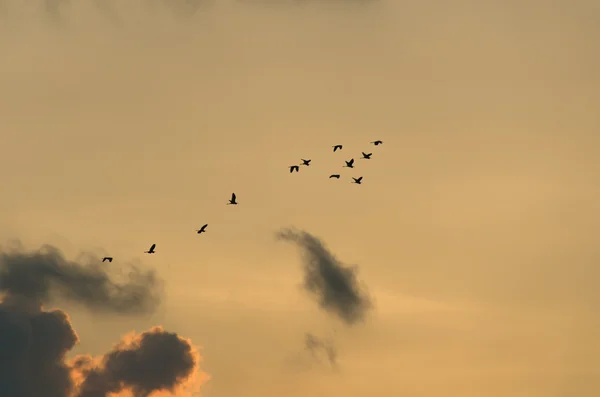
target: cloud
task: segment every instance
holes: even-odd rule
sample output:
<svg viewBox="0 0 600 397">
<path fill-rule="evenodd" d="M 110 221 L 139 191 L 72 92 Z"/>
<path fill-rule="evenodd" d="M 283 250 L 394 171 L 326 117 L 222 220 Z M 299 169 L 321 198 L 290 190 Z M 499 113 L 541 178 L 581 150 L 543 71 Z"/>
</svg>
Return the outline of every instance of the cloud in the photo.
<svg viewBox="0 0 600 397">
<path fill-rule="evenodd" d="M 128 338 L 116 346 L 99 360 L 95 360 L 88 356 L 80 356 L 73 360 L 72 368 L 83 379 L 77 386 L 77 397 L 102 397 L 119 392 L 124 389 L 131 390 L 136 397 L 145 397 L 156 391 L 167 391 L 175 394 L 182 385 L 188 382 L 197 370 L 198 361 L 199 357 L 191 343 L 174 333 L 167 332 L 161 327 L 154 327 L 150 331 Z"/>
<path fill-rule="evenodd" d="M 92 255 L 84 254 L 84 263 L 67 260 L 57 248 L 50 246 L 43 246 L 40 250 L 28 252 L 18 248 L 7 252 L 0 252 L 0 293 L 7 293 L 9 297 L 23 296 L 36 305 L 54 303 L 54 299 L 62 299 L 71 301 L 92 310 L 129 314 L 148 313 L 154 311 L 160 303 L 162 292 L 162 283 L 158 278 L 154 270 L 143 270 L 131 265 L 124 281 L 118 282 L 108 273 L 110 269 L 109 264 L 101 262 Z"/>
<path fill-rule="evenodd" d="M 117 312 L 138 312 L 154 308 L 144 298 L 144 290 L 139 283 L 141 279 L 134 277 L 129 283 L 119 284 L 110 281 L 107 274 L 93 265 L 86 266 L 65 260 L 56 248 L 46 247 L 45 252 L 21 253 L 2 253 L 0 257 L 0 286 L 4 296 L 0 304 L 0 387 L 3 397 L 106 397 L 110 394 L 128 390 L 136 397 L 146 397 L 155 391 L 176 392 L 187 385 L 200 373 L 198 368 L 199 356 L 191 342 L 158 326 L 139 335 L 129 335 L 102 357 L 78 356 L 70 361 L 65 360 L 67 354 L 79 341 L 66 313 L 59 309 L 47 311 L 42 307 L 56 292 L 69 299 L 80 300 L 90 311 Z M 73 288 L 72 294 L 65 294 L 63 288 Z M 133 299 L 139 294 L 143 295 L 141 299 Z"/>
<path fill-rule="evenodd" d="M 325 340 L 318 337 L 310 333 L 305 333 L 305 348 L 312 354 L 313 358 L 319 359 L 320 353 L 324 353 L 327 359 L 332 366 L 337 366 L 337 350 L 335 346 L 331 340 Z"/>
<path fill-rule="evenodd" d="M 290 229 L 283 229 L 276 234 L 277 238 L 297 244 L 303 252 L 304 268 L 304 289 L 317 298 L 321 308 L 339 318 L 348 325 L 352 325 L 364 320 L 368 312 L 373 306 L 370 298 L 357 279 L 357 266 L 348 267 L 341 263 L 333 254 L 329 252 L 320 240 L 307 232 Z"/>
</svg>

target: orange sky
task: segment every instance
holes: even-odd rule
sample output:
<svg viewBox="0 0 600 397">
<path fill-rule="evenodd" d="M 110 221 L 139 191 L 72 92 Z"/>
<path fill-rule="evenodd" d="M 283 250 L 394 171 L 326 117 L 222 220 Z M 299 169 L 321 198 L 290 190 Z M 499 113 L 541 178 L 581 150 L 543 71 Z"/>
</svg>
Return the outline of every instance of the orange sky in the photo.
<svg viewBox="0 0 600 397">
<path fill-rule="evenodd" d="M 126 332 L 160 324 L 202 346 L 203 368 L 211 377 L 203 392 L 206 397 L 311 396 L 430 397 L 595 397 L 600 394 L 599 291 L 600 147 L 600 8 L 595 0 L 507 0 L 435 2 L 383 0 L 370 6 L 343 4 L 298 7 L 217 2 L 190 18 L 179 19 L 163 6 L 151 11 L 136 0 L 117 7 L 120 23 L 114 22 L 84 0 L 66 10 L 62 27 L 43 19 L 38 10 L 10 2 L 0 19 L 0 182 L 0 239 L 20 238 L 27 246 L 52 243 L 72 256 L 85 249 L 156 267 L 166 281 L 166 301 L 152 318 L 95 317 L 64 304 L 82 341 L 76 352 L 103 353 Z M 360 265 L 360 276 L 375 299 L 376 310 L 366 324 L 348 328 L 323 313 L 301 289 L 300 257 L 294 247 L 274 240 L 276 230 L 293 225 L 316 235 L 345 263 Z M 339 350 L 340 372 L 334 373 L 323 365 L 310 365 L 302 346 L 304 332 L 334 336 Z M 344 160 L 372 150 L 374 159 L 352 171 L 340 168 Z M 311 167 L 289 176 L 287 166 L 311 157 Z M 237 192 L 240 206 L 225 206 L 232 191 Z M 147 258 L 141 253 L 156 241 L 157 254 Z M 363 186 L 349 184 L 349 176 L 364 176 Z M 193 230 L 209 222 L 207 233 L 197 237 Z M 331 144 L 344 143 L 343 152 L 331 154 Z M 337 170 L 344 175 L 339 182 L 326 177 Z M 376 148 L 367 144 L 376 138 L 386 143 Z"/>
</svg>

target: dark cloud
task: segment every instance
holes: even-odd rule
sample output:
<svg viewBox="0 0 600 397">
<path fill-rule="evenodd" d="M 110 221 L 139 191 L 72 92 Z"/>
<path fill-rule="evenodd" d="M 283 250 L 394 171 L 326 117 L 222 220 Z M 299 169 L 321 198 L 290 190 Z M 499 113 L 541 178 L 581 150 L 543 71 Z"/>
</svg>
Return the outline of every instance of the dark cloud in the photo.
<svg viewBox="0 0 600 397">
<path fill-rule="evenodd" d="M 67 260 L 57 248 L 45 245 L 40 250 L 27 252 L 21 249 L 0 252 L 0 293 L 6 293 L 10 296 L 22 296 L 37 305 L 51 303 L 58 299 L 68 300 L 96 311 L 107 311 L 126 314 L 145 313 L 154 311 L 159 304 L 162 293 L 162 283 L 153 270 L 142 270 L 134 266 L 122 267 L 127 273 L 124 281 L 118 282 L 109 272 L 111 264 L 103 263 L 92 255 L 87 255 L 82 258 L 83 263 Z"/>
<path fill-rule="evenodd" d="M 113 282 L 102 268 L 92 263 L 87 265 L 66 261 L 56 248 L 47 247 L 43 250 L 29 253 L 18 251 L 0 254 L 0 290 L 4 295 L 0 305 L 0 389 L 2 397 L 106 397 L 112 393 L 128 390 L 136 397 L 147 397 L 154 391 L 175 392 L 189 383 L 198 372 L 198 355 L 190 341 L 157 327 L 141 334 L 127 337 L 102 357 L 77 356 L 69 362 L 65 356 L 79 341 L 66 313 L 59 309 L 45 311 L 42 305 L 55 296 L 79 301 L 92 311 L 131 313 L 149 311 L 157 306 L 149 293 L 154 276 L 149 278 L 138 275 L 129 278 L 129 282 L 120 284 Z M 151 283 L 142 287 L 144 281 Z"/>
<path fill-rule="evenodd" d="M 343 320 L 346 324 L 351 325 L 364 320 L 368 311 L 373 307 L 370 298 L 357 279 L 357 266 L 351 267 L 346 266 L 330 253 L 319 239 L 306 232 L 290 229 L 285 229 L 277 232 L 277 238 L 287 241 L 296 243 L 302 250 L 304 263 L 304 289 L 317 298 L 321 308 Z"/>
<path fill-rule="evenodd" d="M 178 388 L 195 374 L 198 362 L 198 355 L 189 341 L 185 340 L 174 333 L 170 333 L 158 326 L 118 345 L 100 360 L 94 360 L 90 357 L 79 357 L 74 360 L 72 365 L 74 370 L 78 372 L 83 380 L 78 386 L 77 397 L 104 397 L 125 389 L 132 391 L 135 397 L 146 397 L 156 391 L 167 391 L 175 394 Z M 93 361 L 100 361 L 96 365 Z"/>
<path fill-rule="evenodd" d="M 328 361 L 333 367 L 337 366 L 337 350 L 333 342 L 334 341 L 322 339 L 310 333 L 305 333 L 305 347 L 311 354 L 313 358 L 320 359 L 321 355 L 324 354 Z"/>
</svg>

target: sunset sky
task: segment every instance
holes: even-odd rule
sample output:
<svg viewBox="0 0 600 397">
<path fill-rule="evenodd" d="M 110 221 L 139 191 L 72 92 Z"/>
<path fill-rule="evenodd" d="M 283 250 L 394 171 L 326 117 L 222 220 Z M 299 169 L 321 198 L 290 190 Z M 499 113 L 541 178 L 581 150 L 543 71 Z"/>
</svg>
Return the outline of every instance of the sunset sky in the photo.
<svg viewBox="0 0 600 397">
<path fill-rule="evenodd" d="M 98 8 L 93 0 L 78 0 L 55 15 L 45 14 L 41 3 L 3 0 L 0 15 L 0 245 L 18 238 L 29 250 L 50 243 L 72 259 L 82 252 L 114 256 L 113 268 L 130 262 L 155 269 L 164 281 L 165 300 L 156 312 L 142 317 L 91 313 L 68 301 L 56 304 L 68 313 L 81 341 L 71 353 L 102 354 L 132 329 L 140 333 L 157 324 L 190 340 L 201 349 L 201 368 L 211 379 L 201 388 L 203 397 L 597 397 L 600 393 L 600 245 L 600 3 L 596 0 L 383 0 L 371 2 L 320 0 L 295 2 L 212 0 L 193 13 L 139 0 L 113 2 L 112 8 Z M 348 326 L 324 310 L 303 288 L 302 257 L 298 247 L 275 238 L 276 231 L 292 226 L 316 236 L 344 265 L 355 266 L 375 306 L 363 323 Z M 313 359 L 303 346 L 306 332 L 333 340 L 338 350 L 338 369 Z M 312 164 L 291 175 L 288 168 L 302 158 L 312 159 Z M 225 205 L 233 191 L 238 195 L 239 206 Z M 349 158 L 355 158 L 356 169 L 341 168 Z M 359 160 L 361 151 L 373 152 L 372 160 Z M 350 184 L 351 177 L 364 176 L 362 185 Z M 205 223 L 210 224 L 203 235 L 194 232 Z M 143 254 L 155 242 L 156 255 Z M 334 144 L 344 144 L 343 151 L 331 152 Z M 376 147 L 368 142 L 378 139 L 385 143 Z M 327 177 L 340 172 L 340 181 Z"/>
</svg>

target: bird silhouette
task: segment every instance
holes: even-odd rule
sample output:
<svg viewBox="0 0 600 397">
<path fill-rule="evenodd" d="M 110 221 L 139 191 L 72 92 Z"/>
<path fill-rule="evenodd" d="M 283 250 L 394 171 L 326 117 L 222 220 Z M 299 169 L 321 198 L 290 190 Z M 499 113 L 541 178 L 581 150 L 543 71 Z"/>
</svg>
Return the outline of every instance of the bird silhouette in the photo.
<svg viewBox="0 0 600 397">
<path fill-rule="evenodd" d="M 306 159 L 301 159 L 303 163 L 302 164 L 302 165 L 309 166 L 311 161 L 311 159 L 305 160 Z"/>
<path fill-rule="evenodd" d="M 334 178 L 339 179 L 340 177 L 340 175 L 338 174 L 333 174 L 328 177 L 330 178 Z"/>
<path fill-rule="evenodd" d="M 353 163 L 354 165 L 354 159 L 350 159 L 349 161 L 345 161 L 346 165 L 343 167 L 354 168 Z"/>
<path fill-rule="evenodd" d="M 377 140 L 370 143 L 375 144 L 373 145 L 377 146 L 383 143 L 383 141 L 379 140 Z"/>
<path fill-rule="evenodd" d="M 341 145 L 336 145 L 332 146 L 333 148 L 333 152 L 335 152 L 339 149 L 340 150 L 342 150 L 343 146 Z"/>
<path fill-rule="evenodd" d="M 368 153 L 362 152 L 363 157 L 360 158 L 363 159 L 370 159 L 372 154 L 373 153 Z"/>
<path fill-rule="evenodd" d="M 155 253 L 155 250 L 156 244 L 152 244 L 152 245 L 148 251 L 145 251 L 145 253 L 151 254 Z"/>
<path fill-rule="evenodd" d="M 206 232 L 206 227 L 207 229 L 208 224 L 204 224 L 200 229 L 196 230 L 197 234 L 202 234 L 200 233 Z"/>
<path fill-rule="evenodd" d="M 230 205 L 236 205 L 238 204 L 236 200 L 236 194 L 234 193 L 232 193 L 232 197 L 227 204 Z"/>
<path fill-rule="evenodd" d="M 362 178 L 364 177 L 360 176 L 362 177 L 356 178 L 352 177 L 353 181 L 350 183 L 361 184 L 362 182 Z"/>
<path fill-rule="evenodd" d="M 113 258 L 111 257 L 104 257 L 102 260 L 102 262 L 109 261 L 107 262 L 112 262 Z"/>
<path fill-rule="evenodd" d="M 289 166 L 290 169 L 290 173 L 293 173 L 294 171 L 298 172 L 299 170 L 299 166 L 297 165 L 291 165 L 293 166 Z"/>
</svg>

